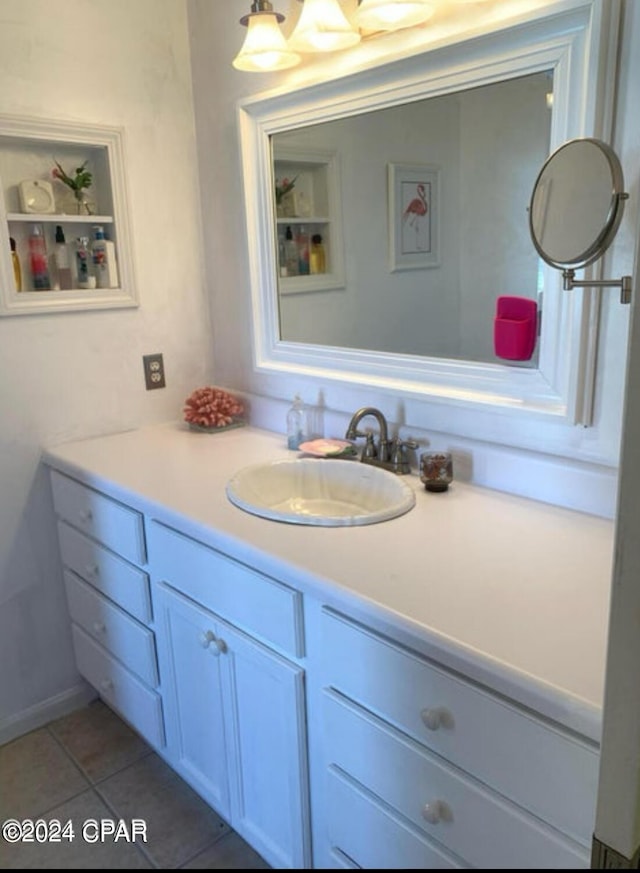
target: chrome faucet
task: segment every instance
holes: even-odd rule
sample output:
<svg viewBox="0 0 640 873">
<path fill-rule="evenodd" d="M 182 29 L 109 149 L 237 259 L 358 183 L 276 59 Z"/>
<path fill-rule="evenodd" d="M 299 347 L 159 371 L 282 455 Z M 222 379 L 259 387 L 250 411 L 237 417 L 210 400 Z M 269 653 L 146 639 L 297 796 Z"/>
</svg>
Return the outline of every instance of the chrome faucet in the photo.
<svg viewBox="0 0 640 873">
<path fill-rule="evenodd" d="M 345 439 L 352 440 L 359 438 L 366 438 L 366 443 L 360 458 L 361 462 L 375 465 L 399 474 L 405 474 L 410 473 L 410 465 L 406 455 L 406 448 L 417 449 L 417 443 L 410 441 L 402 441 L 397 436 L 389 440 L 387 422 L 382 412 L 375 407 L 363 407 L 352 416 L 345 435 Z M 377 421 L 379 426 L 378 445 L 376 446 L 373 434 L 369 432 L 363 432 L 356 429 L 365 416 L 373 416 Z"/>
</svg>

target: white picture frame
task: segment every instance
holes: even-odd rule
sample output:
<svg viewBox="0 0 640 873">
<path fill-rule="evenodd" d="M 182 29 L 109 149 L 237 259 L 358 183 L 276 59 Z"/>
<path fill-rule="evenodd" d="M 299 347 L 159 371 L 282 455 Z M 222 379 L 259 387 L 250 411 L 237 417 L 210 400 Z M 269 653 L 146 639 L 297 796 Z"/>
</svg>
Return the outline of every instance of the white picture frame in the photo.
<svg viewBox="0 0 640 873">
<path fill-rule="evenodd" d="M 412 269 L 432 268 L 440 266 L 439 247 L 439 222 L 440 176 L 439 167 L 432 165 L 407 165 L 390 163 L 388 167 L 389 249 L 390 272 Z"/>
</svg>

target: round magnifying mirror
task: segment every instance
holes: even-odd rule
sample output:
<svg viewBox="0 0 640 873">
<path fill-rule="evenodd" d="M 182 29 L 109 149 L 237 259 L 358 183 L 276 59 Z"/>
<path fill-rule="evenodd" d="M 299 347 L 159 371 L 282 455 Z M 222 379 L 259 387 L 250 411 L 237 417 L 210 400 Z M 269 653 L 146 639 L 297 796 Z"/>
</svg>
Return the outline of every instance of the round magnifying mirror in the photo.
<svg viewBox="0 0 640 873">
<path fill-rule="evenodd" d="M 615 235 L 621 220 L 625 195 L 623 187 L 623 174 L 617 155 L 606 143 L 596 139 L 584 138 L 567 142 L 552 154 L 542 167 L 534 186 L 529 212 L 530 231 L 536 250 L 547 263 L 559 269 L 573 269 L 585 267 L 604 254 Z"/>
</svg>

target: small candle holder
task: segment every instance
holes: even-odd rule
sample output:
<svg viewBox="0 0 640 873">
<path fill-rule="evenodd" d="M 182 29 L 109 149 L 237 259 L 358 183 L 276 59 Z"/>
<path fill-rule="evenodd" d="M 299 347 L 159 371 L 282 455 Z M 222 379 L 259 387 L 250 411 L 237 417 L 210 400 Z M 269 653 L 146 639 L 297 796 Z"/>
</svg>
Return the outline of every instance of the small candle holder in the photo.
<svg viewBox="0 0 640 873">
<path fill-rule="evenodd" d="M 439 492 L 446 491 L 449 485 L 453 480 L 453 466 L 451 453 L 447 452 L 427 452 L 420 455 L 420 479 L 424 483 L 426 491 Z"/>
</svg>

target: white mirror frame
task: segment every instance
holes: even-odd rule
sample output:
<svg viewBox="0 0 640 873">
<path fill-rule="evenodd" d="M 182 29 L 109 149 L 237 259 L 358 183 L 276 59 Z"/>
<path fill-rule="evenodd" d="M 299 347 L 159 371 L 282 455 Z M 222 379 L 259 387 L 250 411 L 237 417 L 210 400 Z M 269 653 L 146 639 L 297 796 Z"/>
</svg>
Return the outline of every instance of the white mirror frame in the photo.
<svg viewBox="0 0 640 873">
<path fill-rule="evenodd" d="M 272 162 L 270 137 L 278 132 L 552 69 L 554 90 L 550 153 L 564 142 L 575 137 L 596 136 L 606 140 L 610 134 L 619 7 L 617 0 L 577 0 L 552 6 L 505 28 L 330 81 L 290 91 L 277 90 L 240 101 L 238 107 L 244 178 L 252 303 L 254 368 L 261 373 L 306 375 L 344 383 L 371 386 L 408 397 L 543 417 L 569 424 L 590 424 L 597 335 L 590 327 L 597 322 L 597 296 L 581 292 L 562 292 L 560 274 L 546 266 L 544 311 L 537 369 L 384 353 L 280 341 Z M 523 208 L 522 222 L 529 221 Z"/>
</svg>

